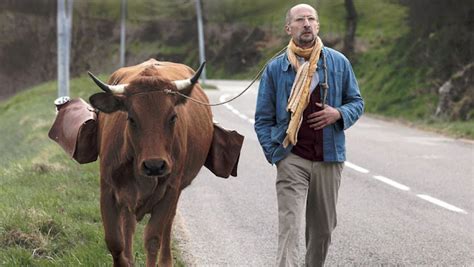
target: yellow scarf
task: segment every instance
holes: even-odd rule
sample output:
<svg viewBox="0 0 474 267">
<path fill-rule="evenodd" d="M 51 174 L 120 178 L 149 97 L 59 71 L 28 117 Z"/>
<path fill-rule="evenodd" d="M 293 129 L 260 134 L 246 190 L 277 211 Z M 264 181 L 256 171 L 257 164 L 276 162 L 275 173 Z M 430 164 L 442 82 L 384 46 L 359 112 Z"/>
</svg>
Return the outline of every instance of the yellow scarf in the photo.
<svg viewBox="0 0 474 267">
<path fill-rule="evenodd" d="M 286 132 L 287 135 L 283 142 L 283 146 L 287 147 L 290 143 L 295 146 L 297 142 L 297 135 L 302 121 L 303 113 L 309 102 L 310 96 L 310 87 L 313 75 L 317 69 L 317 65 L 323 45 L 321 40 L 318 36 L 314 46 L 307 49 L 298 48 L 291 38 L 287 51 L 288 59 L 293 67 L 297 72 L 291 91 L 287 107 L 287 111 L 291 112 L 291 116 L 288 128 Z M 304 57 L 307 61 L 302 64 L 300 64 L 296 56 Z"/>
</svg>

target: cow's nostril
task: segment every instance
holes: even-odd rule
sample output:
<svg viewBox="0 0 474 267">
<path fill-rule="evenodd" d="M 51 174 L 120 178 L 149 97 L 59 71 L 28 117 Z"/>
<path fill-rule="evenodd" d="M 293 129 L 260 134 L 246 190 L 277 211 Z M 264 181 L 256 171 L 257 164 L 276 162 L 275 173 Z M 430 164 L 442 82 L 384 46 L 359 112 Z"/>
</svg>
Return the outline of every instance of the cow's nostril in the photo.
<svg viewBox="0 0 474 267">
<path fill-rule="evenodd" d="M 145 174 L 149 176 L 157 176 L 164 175 L 167 171 L 167 165 L 166 161 L 162 160 L 147 160 L 143 162 L 143 169 Z"/>
</svg>

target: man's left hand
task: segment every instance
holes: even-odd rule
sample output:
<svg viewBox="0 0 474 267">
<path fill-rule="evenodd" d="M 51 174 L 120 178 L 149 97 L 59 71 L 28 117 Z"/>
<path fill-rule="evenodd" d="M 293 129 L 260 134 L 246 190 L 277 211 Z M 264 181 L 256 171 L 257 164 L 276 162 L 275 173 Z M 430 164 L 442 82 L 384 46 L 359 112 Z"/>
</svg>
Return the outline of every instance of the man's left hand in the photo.
<svg viewBox="0 0 474 267">
<path fill-rule="evenodd" d="M 334 123 L 339 120 L 341 116 L 340 112 L 336 109 L 328 105 L 325 105 L 324 109 L 310 114 L 307 121 L 309 125 L 309 127 L 315 130 L 319 130 L 329 125 Z M 316 103 L 317 106 L 322 108 L 322 104 L 318 103 Z"/>
</svg>

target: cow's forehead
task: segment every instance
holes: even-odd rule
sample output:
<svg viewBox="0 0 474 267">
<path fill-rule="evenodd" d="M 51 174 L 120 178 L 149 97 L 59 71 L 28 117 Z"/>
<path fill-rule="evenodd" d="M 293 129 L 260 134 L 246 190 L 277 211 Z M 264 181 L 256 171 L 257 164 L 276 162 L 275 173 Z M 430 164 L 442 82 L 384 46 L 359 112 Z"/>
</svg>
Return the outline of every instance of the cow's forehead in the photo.
<svg viewBox="0 0 474 267">
<path fill-rule="evenodd" d="M 158 91 L 153 91 L 137 93 L 127 95 L 127 100 L 125 100 L 126 110 L 130 113 L 140 116 L 144 114 L 152 114 L 156 115 L 163 114 L 169 114 L 170 111 L 174 109 L 175 105 L 175 99 L 163 91 L 157 90 Z"/>
<path fill-rule="evenodd" d="M 166 88 L 168 90 L 175 90 L 175 87 L 171 81 L 164 79 L 160 77 L 152 76 L 140 76 L 130 82 L 126 89 L 126 95 L 130 96 L 132 95 L 158 91 L 164 92 Z"/>
</svg>

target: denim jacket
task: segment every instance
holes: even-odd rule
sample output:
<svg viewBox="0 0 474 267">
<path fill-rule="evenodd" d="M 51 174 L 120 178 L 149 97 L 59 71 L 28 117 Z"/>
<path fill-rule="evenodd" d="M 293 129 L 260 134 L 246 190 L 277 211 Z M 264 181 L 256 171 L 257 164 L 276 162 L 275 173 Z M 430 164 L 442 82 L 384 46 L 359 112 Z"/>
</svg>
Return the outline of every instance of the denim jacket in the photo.
<svg viewBox="0 0 474 267">
<path fill-rule="evenodd" d="M 267 65 L 260 82 L 257 100 L 254 125 L 257 136 L 267 160 L 272 164 L 276 163 L 286 157 L 292 149 L 292 144 L 285 149 L 282 144 L 286 134 L 290 118 L 290 114 L 286 109 L 292 86 L 296 73 L 289 62 L 286 52 L 273 60 Z M 344 130 L 353 125 L 363 113 L 364 105 L 355 76 L 350 63 L 344 55 L 330 48 L 324 47 L 322 52 L 326 60 L 329 88 L 327 94 L 327 104 L 339 110 L 342 118 L 335 123 L 327 126 L 323 130 L 323 153 L 325 162 L 345 162 L 345 139 Z M 321 84 L 325 79 L 322 58 L 319 58 L 317 72 Z"/>
</svg>

